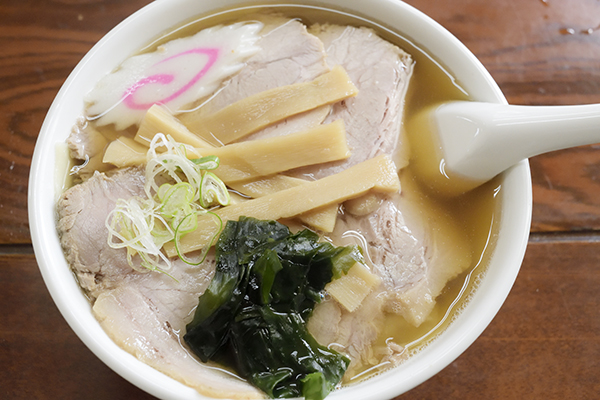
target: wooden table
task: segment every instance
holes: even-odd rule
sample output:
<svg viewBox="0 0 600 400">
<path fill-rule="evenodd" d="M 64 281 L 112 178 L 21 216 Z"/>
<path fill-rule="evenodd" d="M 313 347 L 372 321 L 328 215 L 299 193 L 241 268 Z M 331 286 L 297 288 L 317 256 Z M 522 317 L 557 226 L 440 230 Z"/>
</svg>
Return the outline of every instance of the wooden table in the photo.
<svg viewBox="0 0 600 400">
<path fill-rule="evenodd" d="M 150 1 L 146 0 L 1 0 L 0 5 L 0 279 L 0 399 L 149 399 L 148 395 L 119 377 L 93 356 L 69 328 L 53 304 L 39 274 L 30 241 L 26 202 L 30 160 L 38 132 L 50 104 L 69 72 L 97 40 L 128 15 Z M 533 228 L 522 270 L 503 308 L 487 330 L 464 354 L 435 377 L 397 399 L 600 399 L 600 194 L 600 151 L 597 146 L 587 146 L 532 158 L 531 163 L 534 188 Z M 571 104 L 600 102 L 600 0 L 411 0 L 407 1 L 439 22 L 466 44 L 491 72 L 511 103 L 532 105 Z"/>
</svg>

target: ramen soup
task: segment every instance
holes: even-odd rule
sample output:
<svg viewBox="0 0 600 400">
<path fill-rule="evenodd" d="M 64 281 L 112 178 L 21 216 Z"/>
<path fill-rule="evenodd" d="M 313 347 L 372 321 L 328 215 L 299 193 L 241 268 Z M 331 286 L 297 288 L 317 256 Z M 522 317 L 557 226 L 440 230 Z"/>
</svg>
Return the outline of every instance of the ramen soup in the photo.
<svg viewBox="0 0 600 400">
<path fill-rule="evenodd" d="M 192 20 L 150 43 L 107 75 L 85 97 L 86 111 L 66 141 L 72 164 L 69 182 L 58 202 L 58 228 L 66 257 L 104 330 L 121 347 L 154 368 L 208 396 L 230 398 L 293 397 L 320 399 L 340 386 L 353 384 L 397 365 L 428 344 L 453 320 L 478 284 L 493 244 L 498 182 L 491 182 L 461 196 L 443 197 L 417 178 L 412 170 L 411 149 L 422 145 L 428 129 L 415 117 L 420 110 L 440 102 L 469 98 L 458 82 L 407 37 L 359 17 L 312 7 L 260 7 L 224 12 Z"/>
</svg>

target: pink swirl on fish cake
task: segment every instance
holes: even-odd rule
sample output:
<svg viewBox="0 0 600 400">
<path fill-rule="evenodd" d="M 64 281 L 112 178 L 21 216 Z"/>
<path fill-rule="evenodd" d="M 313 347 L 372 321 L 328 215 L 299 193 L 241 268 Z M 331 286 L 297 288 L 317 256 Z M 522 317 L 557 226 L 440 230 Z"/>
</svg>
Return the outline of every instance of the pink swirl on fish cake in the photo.
<svg viewBox="0 0 600 400">
<path fill-rule="evenodd" d="M 175 74 L 157 74 L 146 77 L 139 80 L 126 90 L 123 96 L 123 102 L 131 109 L 142 110 L 150 108 L 153 105 L 158 103 L 165 104 L 175 99 L 184 93 L 197 83 L 210 69 L 214 65 L 218 58 L 219 52 L 219 48 L 195 48 L 179 53 L 160 61 L 153 66 L 155 66 L 176 58 L 189 54 L 204 54 L 208 56 L 208 60 L 202 69 L 187 83 L 174 93 L 162 99 L 148 103 L 137 103 L 133 95 L 141 88 L 150 84 L 154 84 L 167 85 L 175 79 Z"/>
</svg>

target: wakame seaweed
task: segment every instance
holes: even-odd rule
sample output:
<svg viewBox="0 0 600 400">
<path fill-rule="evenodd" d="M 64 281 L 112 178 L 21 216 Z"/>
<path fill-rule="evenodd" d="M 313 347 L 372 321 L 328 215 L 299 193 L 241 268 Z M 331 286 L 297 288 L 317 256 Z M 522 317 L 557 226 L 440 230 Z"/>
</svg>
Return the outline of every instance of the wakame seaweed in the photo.
<svg viewBox="0 0 600 400">
<path fill-rule="evenodd" d="M 228 221 L 216 245 L 216 270 L 213 279 L 199 301 L 193 320 L 188 326 L 183 340 L 202 361 L 215 360 L 226 364 L 263 391 L 274 398 L 304 397 L 310 400 L 322 400 L 340 381 L 349 364 L 349 358 L 318 344 L 306 329 L 306 323 L 326 284 L 346 273 L 355 262 L 362 261 L 360 250 L 357 246 L 335 247 L 329 243 L 318 241 L 318 235 L 308 230 L 292 234 L 286 226 L 274 221 L 262 221 L 242 216 L 238 221 Z"/>
</svg>

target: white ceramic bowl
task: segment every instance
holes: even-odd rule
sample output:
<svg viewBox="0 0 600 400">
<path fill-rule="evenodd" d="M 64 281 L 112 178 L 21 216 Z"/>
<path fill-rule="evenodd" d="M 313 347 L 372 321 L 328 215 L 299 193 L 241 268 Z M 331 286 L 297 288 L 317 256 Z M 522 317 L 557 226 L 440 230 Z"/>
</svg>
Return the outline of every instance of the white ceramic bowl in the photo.
<svg viewBox="0 0 600 400">
<path fill-rule="evenodd" d="M 98 42 L 77 66 L 64 84 L 53 103 L 44 122 L 34 151 L 29 184 L 29 217 L 32 240 L 39 267 L 49 291 L 61 313 L 81 340 L 108 366 L 135 385 L 159 398 L 170 399 L 203 399 L 197 392 L 152 369 L 118 347 L 105 333 L 92 315 L 90 306 L 73 277 L 63 255 L 55 225 L 55 195 L 56 145 L 65 141 L 75 120 L 83 111 L 83 97 L 101 77 L 109 72 L 127 57 L 164 31 L 193 16 L 246 3 L 239 0 L 157 0 L 129 17 Z M 528 239 L 532 206 L 529 164 L 523 161 L 505 173 L 502 179 L 501 201 L 502 207 L 497 241 L 487 273 L 467 306 L 455 321 L 425 349 L 399 367 L 356 385 L 334 392 L 329 399 L 389 399 L 409 390 L 428 379 L 456 359 L 482 332 L 494 317 L 506 298 L 519 271 Z M 395 29 L 424 49 L 450 71 L 475 100 L 501 103 L 507 102 L 495 82 L 476 58 L 451 34 L 424 14 L 397 0 L 300 0 L 285 3 L 316 4 L 361 15 Z"/>
</svg>

